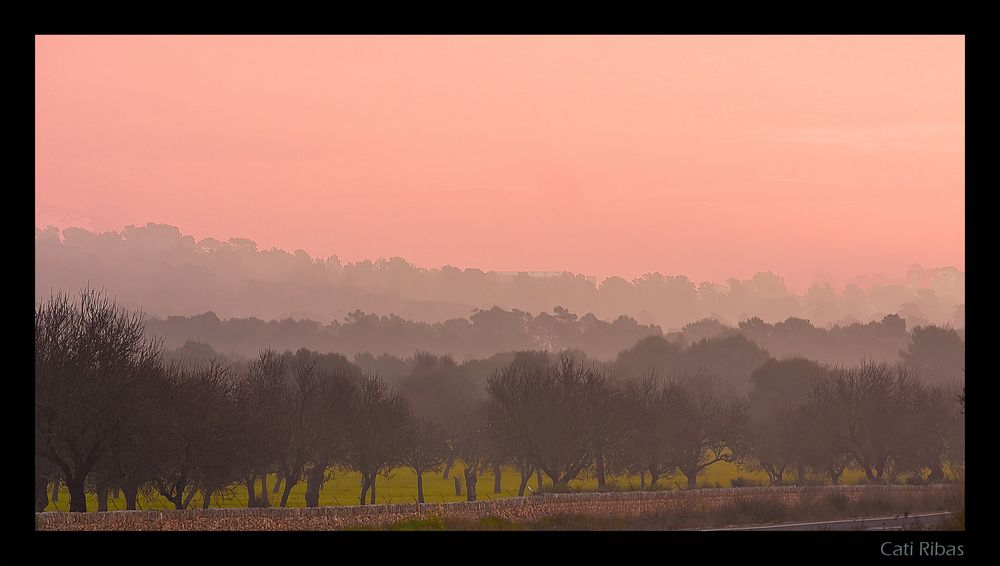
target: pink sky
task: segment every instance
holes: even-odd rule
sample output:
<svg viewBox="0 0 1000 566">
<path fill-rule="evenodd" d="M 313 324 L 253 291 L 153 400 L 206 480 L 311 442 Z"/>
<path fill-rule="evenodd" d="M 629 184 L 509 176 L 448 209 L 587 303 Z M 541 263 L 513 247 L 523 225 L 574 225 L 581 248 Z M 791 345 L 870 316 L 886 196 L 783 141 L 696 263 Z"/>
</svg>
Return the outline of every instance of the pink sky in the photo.
<svg viewBox="0 0 1000 566">
<path fill-rule="evenodd" d="M 265 248 L 303 249 L 315 256 L 339 255 L 343 261 L 399 255 L 422 267 L 450 265 L 500 270 L 566 270 L 596 275 L 686 274 L 697 282 L 772 270 L 798 289 L 822 275 L 837 284 L 861 273 L 902 275 L 910 264 L 964 267 L 964 41 L 961 36 L 837 37 L 43 37 L 36 38 L 36 225 L 110 230 L 152 222 L 172 224 L 196 238 L 249 237 Z"/>
</svg>

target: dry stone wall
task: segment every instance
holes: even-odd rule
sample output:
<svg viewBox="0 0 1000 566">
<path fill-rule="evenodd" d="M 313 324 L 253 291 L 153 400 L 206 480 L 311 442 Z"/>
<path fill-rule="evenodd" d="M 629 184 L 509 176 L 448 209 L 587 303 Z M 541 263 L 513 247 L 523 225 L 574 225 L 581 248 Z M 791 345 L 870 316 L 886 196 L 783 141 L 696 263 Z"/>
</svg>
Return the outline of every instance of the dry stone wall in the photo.
<svg viewBox="0 0 1000 566">
<path fill-rule="evenodd" d="M 194 510 L 119 511 L 86 513 L 48 512 L 36 514 L 36 530 L 103 530 L 126 531 L 175 530 L 334 530 L 350 527 L 373 527 L 410 519 L 445 517 L 476 519 L 491 516 L 518 522 L 536 520 L 557 514 L 578 514 L 620 518 L 635 517 L 647 512 L 662 512 L 696 505 L 703 510 L 734 501 L 775 498 L 786 504 L 795 504 L 805 499 L 839 493 L 852 502 L 865 497 L 912 497 L 939 496 L 959 490 L 955 485 L 894 486 L 795 486 L 631 492 L 555 494 L 473 502 L 320 507 L 316 508 L 237 508 Z"/>
</svg>

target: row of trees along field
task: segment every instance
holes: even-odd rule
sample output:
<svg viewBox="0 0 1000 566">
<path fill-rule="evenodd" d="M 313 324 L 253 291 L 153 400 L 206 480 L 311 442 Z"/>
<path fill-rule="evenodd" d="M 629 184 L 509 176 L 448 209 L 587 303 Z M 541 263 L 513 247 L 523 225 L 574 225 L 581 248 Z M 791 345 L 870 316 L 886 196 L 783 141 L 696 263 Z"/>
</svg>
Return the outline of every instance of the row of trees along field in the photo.
<svg viewBox="0 0 1000 566">
<path fill-rule="evenodd" d="M 407 375 L 392 386 L 376 373 L 365 372 L 341 355 L 300 349 L 294 353 L 265 350 L 247 363 L 230 363 L 218 356 L 187 364 L 166 359 L 160 340 L 147 335 L 143 316 L 88 288 L 76 301 L 58 294 L 35 306 L 35 430 L 36 510 L 45 509 L 51 483 L 66 482 L 72 511 L 86 511 L 86 492 L 97 494 L 99 510 L 106 510 L 109 494 L 120 490 L 132 510 L 140 493 L 158 493 L 179 509 L 188 508 L 199 491 L 206 507 L 212 495 L 242 484 L 248 489 L 248 506 L 273 506 L 267 476 L 276 474 L 284 483 L 279 505 L 286 506 L 293 486 L 305 481 L 307 506 L 318 506 L 320 489 L 335 469 L 350 469 L 361 474 L 359 503 L 375 503 L 377 479 L 402 466 L 417 473 L 418 501 L 423 501 L 422 474 L 448 472 L 457 460 L 463 464 L 467 498 L 477 499 L 476 479 L 491 468 L 498 488 L 502 469 L 518 470 L 522 496 L 531 476 L 544 474 L 558 490 L 585 472 L 595 474 L 599 489 L 606 489 L 608 475 L 639 474 L 643 488 L 678 470 L 693 488 L 700 473 L 717 461 L 738 462 L 765 470 L 773 483 L 782 483 L 792 469 L 800 481 L 807 469 L 837 482 L 846 466 L 860 467 L 871 482 L 890 482 L 902 473 L 913 473 L 923 481 L 942 481 L 944 466 L 960 467 L 964 460 L 964 426 L 957 392 L 923 382 L 905 365 L 868 361 L 851 368 L 834 368 L 804 359 L 765 359 L 751 375 L 748 395 L 715 376 L 695 372 L 673 375 L 669 366 L 636 373 L 638 366 L 593 364 L 577 352 L 512 351 L 478 367 L 489 374 L 481 388 L 450 357 L 419 354 Z"/>
</svg>

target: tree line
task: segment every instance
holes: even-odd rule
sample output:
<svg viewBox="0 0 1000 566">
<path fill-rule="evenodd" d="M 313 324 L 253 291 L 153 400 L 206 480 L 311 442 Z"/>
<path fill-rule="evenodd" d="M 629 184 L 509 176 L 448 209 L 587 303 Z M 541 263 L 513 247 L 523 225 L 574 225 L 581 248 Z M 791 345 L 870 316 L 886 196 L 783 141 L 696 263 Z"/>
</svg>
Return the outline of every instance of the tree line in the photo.
<svg viewBox="0 0 1000 566">
<path fill-rule="evenodd" d="M 584 474 L 596 475 L 599 489 L 607 489 L 609 475 L 639 474 L 643 488 L 676 471 L 684 475 L 690 488 L 707 467 L 721 460 L 765 469 L 774 484 L 782 483 L 790 469 L 801 482 L 807 470 L 836 482 L 847 465 L 861 467 L 871 482 L 891 481 L 904 472 L 927 473 L 926 481 L 941 481 L 944 465 L 962 465 L 964 431 L 957 394 L 918 379 L 906 365 L 871 361 L 849 368 L 831 367 L 804 359 L 764 360 L 751 375 L 752 389 L 745 395 L 724 380 L 701 371 L 622 364 L 600 366 L 579 352 L 518 351 L 495 357 L 477 370 L 487 374 L 481 392 L 451 357 L 419 353 L 407 375 L 392 385 L 376 373 L 366 372 L 340 354 L 265 349 L 244 364 L 213 357 L 192 365 L 166 359 L 161 341 L 146 333 L 145 317 L 88 288 L 74 301 L 61 293 L 35 305 L 35 448 L 36 510 L 47 506 L 49 486 L 63 481 L 70 492 L 70 511 L 85 511 L 86 492 L 97 494 L 99 510 L 106 510 L 110 493 L 123 492 L 128 509 L 136 508 L 139 494 L 159 494 L 180 509 L 189 507 L 198 492 L 206 508 L 213 496 L 244 485 L 250 506 L 286 505 L 293 486 L 305 482 L 307 506 L 318 506 L 320 489 L 340 469 L 360 474 L 359 504 L 375 503 L 378 479 L 403 466 L 417 473 L 418 501 L 423 501 L 423 473 L 449 473 L 455 462 L 462 462 L 467 499 L 477 499 L 477 477 L 492 468 L 497 492 L 501 471 L 514 468 L 520 475 L 519 495 L 524 495 L 531 476 L 546 476 L 557 490 Z M 266 483 L 275 474 L 284 489 Z"/>
<path fill-rule="evenodd" d="M 585 317 L 588 312 L 605 321 L 625 314 L 643 325 L 658 325 L 669 331 L 708 316 L 735 323 L 755 315 L 768 322 L 804 317 L 818 326 L 873 322 L 895 313 L 914 326 L 933 324 L 964 328 L 965 273 L 953 267 L 925 268 L 915 265 L 893 282 L 881 276 L 860 279 L 839 289 L 818 282 L 799 294 L 788 289 L 782 277 L 770 272 L 760 272 L 747 279 L 733 277 L 721 282 L 695 281 L 682 274 L 647 273 L 637 278 L 608 277 L 602 280 L 568 272 L 532 276 L 527 273 L 502 273 L 449 266 L 424 269 L 398 257 L 344 263 L 337 256 L 313 257 L 303 250 L 262 249 L 252 240 L 241 238 L 197 240 L 174 226 L 150 223 L 102 233 L 76 228 L 35 230 L 37 298 L 54 289 L 78 289 L 88 282 L 117 288 L 123 301 L 162 314 L 195 314 L 212 310 L 224 318 L 341 320 L 353 311 L 393 313 L 404 319 L 439 322 L 468 316 L 474 308 L 488 309 L 496 305 L 508 310 L 547 312 L 558 304 Z M 460 356 L 465 355 L 456 349 L 445 350 Z"/>
<path fill-rule="evenodd" d="M 419 350 L 442 355 L 450 354 L 465 360 L 486 358 L 498 352 L 526 350 L 579 350 L 598 360 L 614 360 L 620 352 L 653 335 L 685 348 L 702 341 L 741 336 L 777 357 L 801 356 L 825 363 L 855 364 L 861 358 L 890 362 L 902 360 L 918 368 L 924 377 L 942 380 L 956 376 L 964 365 L 964 332 L 945 326 L 907 326 L 907 321 L 896 315 L 888 315 L 877 321 L 822 328 L 798 317 L 771 324 L 753 316 L 732 327 L 710 318 L 688 323 L 680 331 L 663 333 L 658 326 L 643 325 L 625 315 L 608 322 L 589 314 L 579 317 L 562 306 L 536 315 L 514 309 L 510 311 L 495 307 L 441 323 L 425 323 L 355 311 L 342 322 L 323 324 L 308 320 L 220 319 L 212 312 L 190 317 L 171 316 L 165 320 L 150 319 L 146 327 L 153 333 L 166 337 L 167 346 L 177 348 L 190 341 L 206 343 L 231 356 L 254 356 L 261 349 L 293 350 L 303 347 L 318 351 L 336 351 L 350 356 L 357 362 L 361 358 L 384 356 L 404 358 Z"/>
</svg>

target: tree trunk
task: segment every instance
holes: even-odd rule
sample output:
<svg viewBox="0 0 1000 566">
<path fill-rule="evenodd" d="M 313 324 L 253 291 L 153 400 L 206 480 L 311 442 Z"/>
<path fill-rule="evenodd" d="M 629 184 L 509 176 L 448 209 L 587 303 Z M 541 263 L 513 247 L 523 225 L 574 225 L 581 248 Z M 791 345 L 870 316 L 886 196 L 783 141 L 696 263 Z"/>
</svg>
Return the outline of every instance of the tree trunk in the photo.
<svg viewBox="0 0 1000 566">
<path fill-rule="evenodd" d="M 425 503 L 424 498 L 422 476 L 422 470 L 415 470 L 417 475 L 417 484 L 418 498 L 417 496 L 418 503 Z"/>
<path fill-rule="evenodd" d="M 659 475 L 654 469 L 650 469 L 650 481 L 649 490 L 655 490 L 657 486 L 657 482 Z"/>
<path fill-rule="evenodd" d="M 521 469 L 520 477 L 520 482 L 518 492 L 518 497 L 523 497 L 529 481 L 533 472 L 533 470 L 529 467 Z"/>
<path fill-rule="evenodd" d="M 833 485 L 837 485 L 841 476 L 843 470 L 831 469 L 829 472 Z"/>
<path fill-rule="evenodd" d="M 446 480 L 448 479 L 455 460 L 453 456 L 448 458 L 445 466 L 443 474 L 443 479 Z"/>
<path fill-rule="evenodd" d="M 183 495 L 184 491 L 187 486 L 187 481 L 182 479 L 174 481 L 170 489 L 165 489 L 165 486 L 158 484 L 158 490 L 168 501 L 174 505 L 175 509 L 179 510 L 185 508 Z"/>
<path fill-rule="evenodd" d="M 53 503 L 57 503 L 59 499 L 59 494 L 61 482 L 61 479 L 58 475 L 53 482 L 53 486 L 51 499 Z"/>
<path fill-rule="evenodd" d="M 500 465 L 494 465 L 493 469 L 494 475 L 494 480 L 493 493 L 498 494 L 502 493 L 501 484 L 501 472 L 502 470 Z"/>
<path fill-rule="evenodd" d="M 123 490 L 127 510 L 136 510 L 136 506 L 138 493 L 138 485 L 130 482 L 130 484 L 125 486 Z"/>
<path fill-rule="evenodd" d="M 66 478 L 66 483 L 70 496 L 70 512 L 86 512 L 86 507 L 85 486 L 84 477 L 78 477 L 76 478 Z"/>
<path fill-rule="evenodd" d="M 47 494 L 48 483 L 47 478 L 43 477 L 36 478 L 35 495 L 35 504 L 36 512 L 43 512 L 48 504 L 48 492 Z"/>
<path fill-rule="evenodd" d="M 768 475 L 771 486 L 780 486 L 783 482 L 783 470 L 769 470 Z"/>
<path fill-rule="evenodd" d="M 255 508 L 259 506 L 255 490 L 256 478 L 252 473 L 245 481 L 248 490 L 247 497 L 248 497 L 247 504 L 247 508 Z"/>
<path fill-rule="evenodd" d="M 307 483 L 305 497 L 305 502 L 307 507 L 318 507 L 319 503 L 320 493 L 325 475 L 325 467 L 314 465 L 309 471 L 307 475 Z"/>
<path fill-rule="evenodd" d="M 202 490 L 203 496 L 202 509 L 209 509 L 211 502 L 211 497 L 214 490 L 210 488 L 206 488 Z"/>
<path fill-rule="evenodd" d="M 461 496 L 462 492 L 461 483 L 457 475 L 452 479 L 454 480 L 455 496 Z"/>
<path fill-rule="evenodd" d="M 131 511 L 135 511 L 135 505 L 136 501 L 139 497 L 139 483 L 134 481 L 128 480 L 122 485 L 121 490 L 125 497 L 125 509 Z"/>
<path fill-rule="evenodd" d="M 269 506 L 269 497 L 267 487 L 267 481 L 268 473 L 261 474 L 261 485 L 262 485 L 260 501 L 261 507 L 268 508 Z"/>
<path fill-rule="evenodd" d="M 188 494 L 183 501 L 182 508 L 185 509 L 189 508 L 190 504 L 198 490 L 193 487 Z"/>
<path fill-rule="evenodd" d="M 803 464 L 799 463 L 796 466 L 796 485 L 801 486 L 806 484 L 805 466 Z"/>
<path fill-rule="evenodd" d="M 281 507 L 286 508 L 289 497 L 292 490 L 296 482 L 289 481 L 289 477 L 287 475 L 284 480 L 284 489 L 281 498 Z"/>
<path fill-rule="evenodd" d="M 369 481 L 371 490 L 370 495 L 370 503 L 374 505 L 376 502 L 376 487 L 377 473 L 372 473 Z"/>
<path fill-rule="evenodd" d="M 280 475 L 276 477 L 276 482 L 272 490 L 272 494 L 276 494 L 279 493 L 281 482 L 285 481 L 287 485 L 287 476 Z"/>
<path fill-rule="evenodd" d="M 864 472 L 865 470 L 866 477 L 870 483 L 875 483 L 877 477 L 871 467 L 867 466 L 863 466 Z"/>
<path fill-rule="evenodd" d="M 110 489 L 102 483 L 98 483 L 95 489 L 98 507 L 98 512 L 108 512 L 108 498 Z"/>
<path fill-rule="evenodd" d="M 605 464 L 603 452 L 598 452 L 596 459 L 596 471 L 598 491 L 607 491 Z"/>
<path fill-rule="evenodd" d="M 687 479 L 687 485 L 688 489 L 697 489 L 697 469 L 689 469 L 688 471 L 681 470 Z"/>
<path fill-rule="evenodd" d="M 360 505 L 366 505 L 366 497 L 369 487 L 369 477 L 367 473 L 363 472 L 361 474 L 362 485 L 361 486 Z"/>
<path fill-rule="evenodd" d="M 467 501 L 476 501 L 476 485 L 477 479 L 476 474 L 467 467 L 466 466 L 464 472 L 466 483 L 466 489 Z"/>
</svg>

